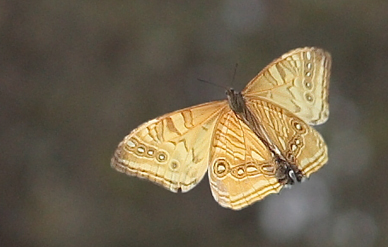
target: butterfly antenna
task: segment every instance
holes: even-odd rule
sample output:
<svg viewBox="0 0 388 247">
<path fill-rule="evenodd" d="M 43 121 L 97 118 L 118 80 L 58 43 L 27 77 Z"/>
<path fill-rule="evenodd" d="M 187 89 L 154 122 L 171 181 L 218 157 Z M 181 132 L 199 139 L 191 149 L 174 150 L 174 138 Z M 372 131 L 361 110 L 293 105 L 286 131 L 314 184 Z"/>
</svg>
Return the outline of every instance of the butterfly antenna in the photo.
<svg viewBox="0 0 388 247">
<path fill-rule="evenodd" d="M 227 91 L 227 90 L 231 89 L 224 86 L 217 84 L 213 82 L 198 78 L 196 79 L 202 82 L 207 83 L 214 86 L 222 88 Z M 233 82 L 234 83 L 237 70 L 238 66 L 238 64 L 237 62 L 234 69 L 233 78 L 232 76 L 232 81 L 231 85 L 233 86 Z"/>
<path fill-rule="evenodd" d="M 233 84 L 235 80 L 236 72 L 237 74 L 238 63 L 235 64 L 234 73 L 232 78 L 232 82 L 231 84 L 233 87 Z"/>
<path fill-rule="evenodd" d="M 226 91 L 227 87 L 226 89 L 225 87 L 210 81 L 205 80 L 198 78 L 196 79 L 202 82 L 207 83 L 214 86 L 225 89 Z"/>
</svg>

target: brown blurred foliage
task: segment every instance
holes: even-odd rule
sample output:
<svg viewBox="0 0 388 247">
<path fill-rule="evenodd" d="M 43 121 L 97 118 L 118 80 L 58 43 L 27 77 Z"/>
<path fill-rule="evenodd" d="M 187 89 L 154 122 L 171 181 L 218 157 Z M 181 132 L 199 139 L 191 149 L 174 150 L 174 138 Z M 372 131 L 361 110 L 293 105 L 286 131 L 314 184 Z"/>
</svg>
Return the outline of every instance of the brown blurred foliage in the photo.
<svg viewBox="0 0 388 247">
<path fill-rule="evenodd" d="M 167 1 L 91 1 L 57 0 L 11 1 L 1 0 L 0 5 L 0 165 L 0 246 L 282 246 L 388 246 L 387 176 L 388 120 L 387 114 L 388 72 L 388 2 L 379 0 L 363 1 L 271 1 L 267 0 Z M 333 63 L 330 90 L 331 115 L 329 122 L 319 128 L 329 146 L 330 162 L 307 182 L 279 195 L 273 195 L 250 207 L 237 212 L 222 208 L 213 200 L 206 178 L 190 193 L 174 194 L 150 183 L 118 173 L 109 167 L 111 156 L 119 141 L 135 127 L 145 121 L 167 112 L 203 102 L 224 98 L 224 90 L 201 82 L 197 78 L 206 79 L 224 86 L 231 86 L 235 62 L 240 65 L 233 86 L 239 90 L 269 62 L 291 49 L 305 46 L 319 46 L 332 53 Z"/>
</svg>

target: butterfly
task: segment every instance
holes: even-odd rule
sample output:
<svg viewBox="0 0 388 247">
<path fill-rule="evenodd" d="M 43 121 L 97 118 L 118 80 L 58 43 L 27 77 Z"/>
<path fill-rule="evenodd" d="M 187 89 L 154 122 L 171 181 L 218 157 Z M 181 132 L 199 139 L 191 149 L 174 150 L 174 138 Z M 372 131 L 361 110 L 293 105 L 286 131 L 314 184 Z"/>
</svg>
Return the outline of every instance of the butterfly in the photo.
<svg viewBox="0 0 388 247">
<path fill-rule="evenodd" d="M 199 183 L 207 171 L 213 197 L 223 207 L 239 210 L 273 193 L 278 193 L 284 187 L 303 180 L 323 166 L 328 160 L 328 152 L 326 144 L 320 134 L 310 126 L 324 123 L 329 117 L 328 93 L 331 64 L 331 55 L 320 48 L 306 47 L 290 51 L 272 62 L 250 81 L 241 93 L 230 89 L 226 90 L 227 100 L 215 101 L 190 107 L 166 114 L 142 124 L 125 137 L 116 150 L 111 160 L 111 166 L 120 172 L 146 179 L 160 185 L 173 192 L 187 192 Z"/>
</svg>

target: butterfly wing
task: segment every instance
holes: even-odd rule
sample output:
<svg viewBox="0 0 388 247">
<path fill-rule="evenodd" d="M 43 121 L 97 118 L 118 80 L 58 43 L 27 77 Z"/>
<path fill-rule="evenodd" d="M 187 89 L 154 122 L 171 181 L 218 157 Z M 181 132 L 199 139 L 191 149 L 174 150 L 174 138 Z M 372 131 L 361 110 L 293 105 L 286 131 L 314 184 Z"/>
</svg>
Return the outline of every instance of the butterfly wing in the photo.
<svg viewBox="0 0 388 247">
<path fill-rule="evenodd" d="M 226 101 L 211 102 L 170 113 L 143 124 L 129 134 L 119 145 L 111 161 L 111 166 L 123 173 L 148 179 L 174 192 L 181 191 L 186 192 L 195 186 L 203 177 L 209 165 L 209 178 L 213 196 L 220 205 L 237 210 L 249 205 L 269 194 L 279 192 L 283 185 L 277 178 L 278 165 L 275 160 L 275 155 L 283 155 L 289 164 L 294 164 L 307 177 L 326 163 L 328 158 L 326 145 L 319 133 L 307 124 L 321 124 L 328 119 L 328 90 L 331 61 L 330 55 L 321 49 L 313 48 L 301 48 L 289 52 L 273 62 L 258 74 L 247 86 L 242 93 L 245 103 L 243 110 L 248 109 L 254 117 L 249 120 L 258 122 L 246 124 L 242 121 L 242 112 L 234 113 L 228 106 Z M 248 126 L 261 126 L 256 135 Z"/>
<path fill-rule="evenodd" d="M 134 176 L 145 178 L 162 186 L 174 192 L 180 190 L 184 192 L 188 191 L 196 185 L 203 177 L 208 167 L 209 153 L 211 138 L 215 123 L 219 116 L 221 111 L 227 107 L 226 101 L 217 101 L 191 107 L 167 114 L 152 120 L 141 125 L 130 133 L 119 145 L 111 161 L 111 166 L 121 172 Z"/>
<path fill-rule="evenodd" d="M 328 100 L 328 92 L 331 63 L 331 58 L 330 54 L 321 49 L 305 47 L 293 50 L 285 54 L 271 63 L 265 68 L 254 78 L 250 81 L 242 93 L 247 98 L 253 99 L 258 98 L 264 99 L 283 108 L 287 109 L 308 124 L 320 124 L 325 122 L 328 118 L 329 113 Z"/>
<path fill-rule="evenodd" d="M 286 109 L 277 106 L 269 102 L 262 100 L 249 100 L 247 103 L 247 108 L 255 115 L 262 125 L 271 140 L 285 157 L 289 163 L 294 164 L 300 169 L 305 177 L 309 177 L 311 173 L 315 172 L 327 162 L 328 158 L 328 153 L 326 144 L 320 134 L 313 128 L 307 124 L 301 119 L 297 117 Z"/>
<path fill-rule="evenodd" d="M 250 128 L 237 117 L 231 110 L 219 118 L 214 131 L 208 172 L 212 193 L 216 201 L 224 207 L 239 210 L 259 200 L 272 193 L 278 193 L 283 186 L 276 177 L 278 167 L 270 150 Z M 283 108 L 261 100 L 255 100 L 247 102 L 247 107 L 256 117 L 260 122 L 271 140 L 290 163 L 295 164 L 305 177 L 309 177 L 314 172 L 323 166 L 328 160 L 327 146 L 320 134 L 302 120 Z"/>
<path fill-rule="evenodd" d="M 278 193 L 282 186 L 275 176 L 276 167 L 271 153 L 265 145 L 252 131 L 249 127 L 245 124 L 230 110 L 219 118 L 214 130 L 211 148 L 208 174 L 212 193 L 216 201 L 222 206 L 236 210 L 240 209 L 251 204 L 256 201 L 261 199 L 271 193 Z"/>
</svg>

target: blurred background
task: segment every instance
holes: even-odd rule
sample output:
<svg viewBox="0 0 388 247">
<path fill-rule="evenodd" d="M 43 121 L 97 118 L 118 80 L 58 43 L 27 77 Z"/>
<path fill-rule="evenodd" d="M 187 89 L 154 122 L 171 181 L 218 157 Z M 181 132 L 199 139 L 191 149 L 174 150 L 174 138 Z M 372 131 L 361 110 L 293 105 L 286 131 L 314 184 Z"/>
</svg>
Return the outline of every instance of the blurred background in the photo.
<svg viewBox="0 0 388 247">
<path fill-rule="evenodd" d="M 166 1 L 92 1 L 60 0 L 8 1 L 0 0 L 0 7 L 0 187 L 0 246 L 340 246 L 388 246 L 388 196 L 387 192 L 388 128 L 387 106 L 388 82 L 388 2 L 379 0 L 281 1 L 260 0 Z M 330 117 L 328 122 L 318 128 L 329 145 L 329 163 L 305 182 L 239 211 L 224 209 L 215 202 L 211 194 L 207 176 L 189 193 L 175 194 L 151 183 L 119 173 L 110 168 L 110 159 L 118 143 L 133 129 L 145 121 L 174 110 L 200 103 L 225 98 L 224 90 L 196 80 L 200 78 L 240 90 L 266 65 L 289 50 L 306 46 L 322 47 L 331 53 L 333 59 L 330 89 Z M 233 84 L 232 79 L 236 62 L 239 66 Z"/>
</svg>

